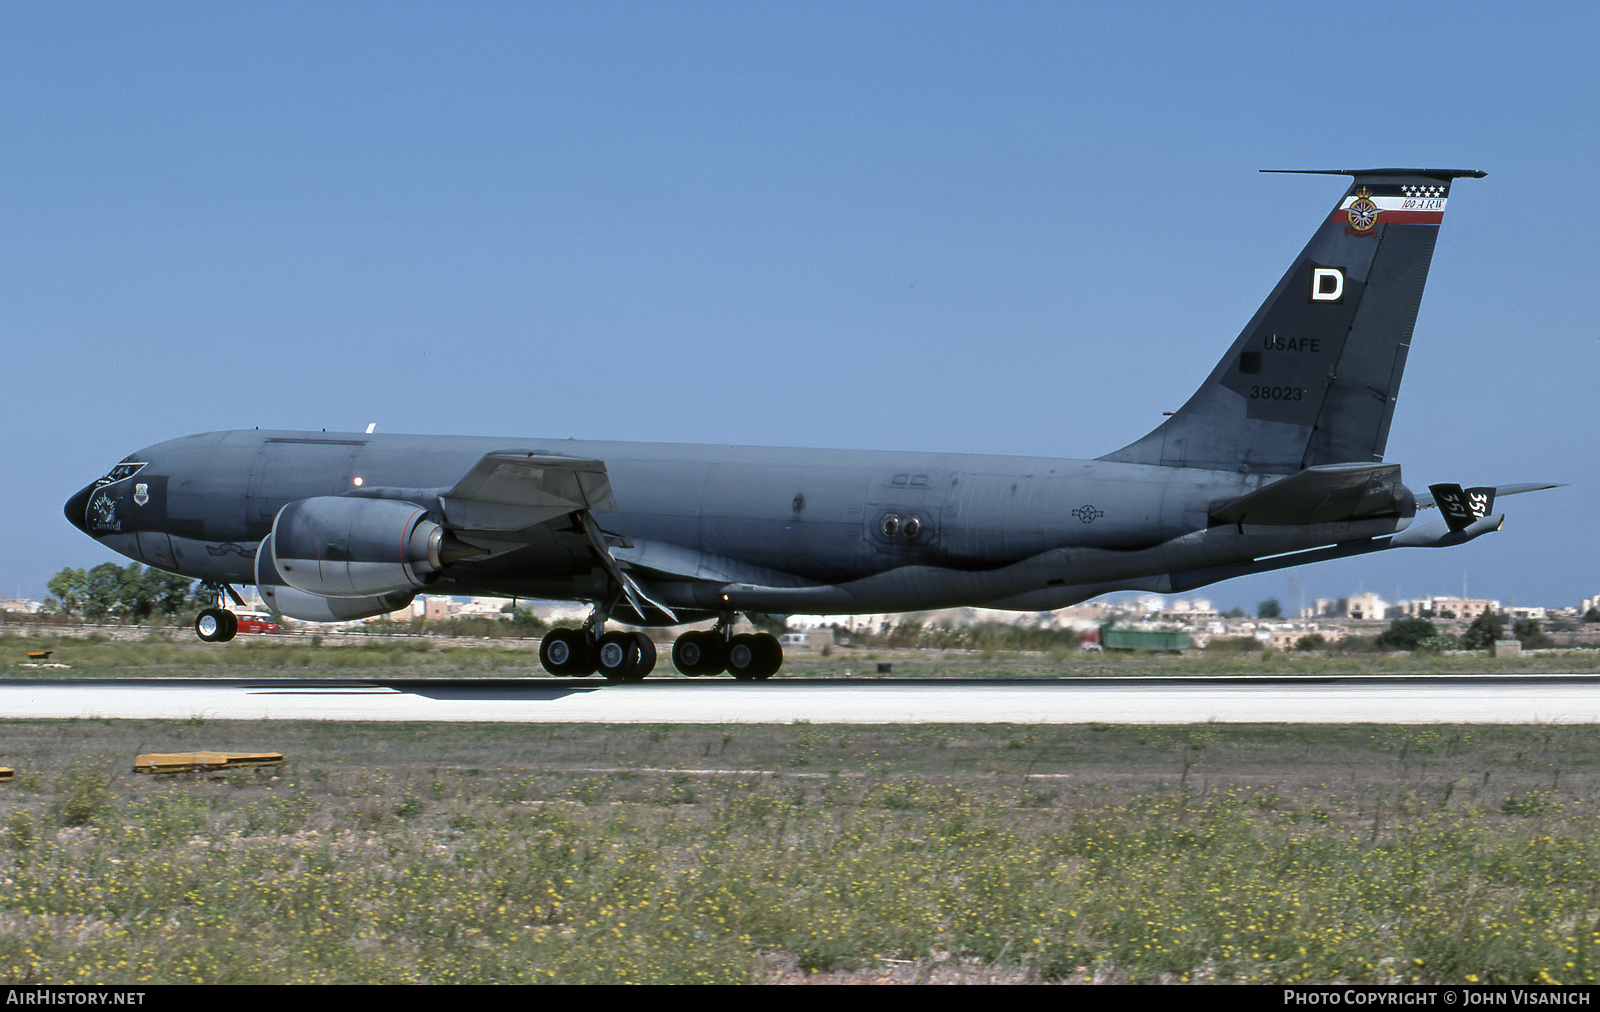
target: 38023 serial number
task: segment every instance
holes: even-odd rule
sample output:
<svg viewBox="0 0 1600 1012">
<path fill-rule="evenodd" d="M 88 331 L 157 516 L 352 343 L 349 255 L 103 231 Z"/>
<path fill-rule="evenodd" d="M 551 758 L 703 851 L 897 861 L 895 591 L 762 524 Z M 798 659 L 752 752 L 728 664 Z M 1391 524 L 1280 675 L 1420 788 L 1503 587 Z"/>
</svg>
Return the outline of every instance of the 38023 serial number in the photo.
<svg viewBox="0 0 1600 1012">
<path fill-rule="evenodd" d="M 1299 401 L 1303 399 L 1304 388 L 1283 386 L 1250 386 L 1250 399 L 1256 399 L 1280 401 Z"/>
</svg>

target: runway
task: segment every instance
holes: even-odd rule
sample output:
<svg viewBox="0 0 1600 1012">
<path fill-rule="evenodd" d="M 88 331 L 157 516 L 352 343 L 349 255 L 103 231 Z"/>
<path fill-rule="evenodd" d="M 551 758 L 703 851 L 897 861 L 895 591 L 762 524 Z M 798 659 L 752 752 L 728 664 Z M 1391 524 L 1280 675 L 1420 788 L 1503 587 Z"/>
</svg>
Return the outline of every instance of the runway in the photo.
<svg viewBox="0 0 1600 1012">
<path fill-rule="evenodd" d="M 304 680 L 36 680 L 0 682 L 0 719 L 79 718 L 467 722 L 680 723 L 1022 723 L 1185 724 L 1211 721 L 1237 723 L 1600 723 L 1600 674 L 1531 676 L 1407 676 L 924 680 L 830 679 L 738 683 L 727 679 L 654 679 L 643 683 L 610 685 L 593 679 L 312 681 Z"/>
</svg>

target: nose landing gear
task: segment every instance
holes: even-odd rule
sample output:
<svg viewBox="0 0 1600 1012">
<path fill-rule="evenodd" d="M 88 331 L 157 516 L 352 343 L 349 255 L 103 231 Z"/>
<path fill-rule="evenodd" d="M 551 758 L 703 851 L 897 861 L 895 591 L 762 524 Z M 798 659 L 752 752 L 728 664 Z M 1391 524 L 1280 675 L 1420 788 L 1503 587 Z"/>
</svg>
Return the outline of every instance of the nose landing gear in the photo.
<svg viewBox="0 0 1600 1012">
<path fill-rule="evenodd" d="M 195 629 L 198 638 L 205 642 L 226 642 L 232 640 L 238 632 L 238 620 L 236 614 L 225 607 L 229 597 L 243 609 L 243 601 L 229 584 L 206 584 L 205 589 L 211 591 L 213 605 L 200 611 L 196 618 Z"/>
<path fill-rule="evenodd" d="M 238 630 L 237 616 L 230 610 L 212 607 L 203 609 L 196 618 L 195 629 L 197 635 L 203 642 L 227 642 L 234 638 Z"/>
</svg>

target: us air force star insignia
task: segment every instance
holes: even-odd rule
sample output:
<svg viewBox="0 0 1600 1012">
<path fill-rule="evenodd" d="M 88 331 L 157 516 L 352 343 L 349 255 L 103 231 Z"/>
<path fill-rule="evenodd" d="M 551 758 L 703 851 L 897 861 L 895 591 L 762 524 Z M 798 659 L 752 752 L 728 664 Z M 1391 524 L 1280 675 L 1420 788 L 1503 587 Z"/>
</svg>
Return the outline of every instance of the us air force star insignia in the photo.
<svg viewBox="0 0 1600 1012">
<path fill-rule="evenodd" d="M 1370 192 L 1365 186 L 1357 191 L 1357 198 L 1348 208 L 1348 219 L 1352 230 L 1358 233 L 1365 233 L 1371 231 L 1378 221 L 1379 209 L 1370 198 Z"/>
<path fill-rule="evenodd" d="M 1071 511 L 1072 515 L 1085 524 L 1091 523 L 1095 520 L 1103 516 L 1104 512 L 1088 504 L 1082 506 Z"/>
<path fill-rule="evenodd" d="M 144 483 L 136 483 L 133 499 L 141 507 L 147 504 L 149 500 L 148 485 Z"/>
</svg>

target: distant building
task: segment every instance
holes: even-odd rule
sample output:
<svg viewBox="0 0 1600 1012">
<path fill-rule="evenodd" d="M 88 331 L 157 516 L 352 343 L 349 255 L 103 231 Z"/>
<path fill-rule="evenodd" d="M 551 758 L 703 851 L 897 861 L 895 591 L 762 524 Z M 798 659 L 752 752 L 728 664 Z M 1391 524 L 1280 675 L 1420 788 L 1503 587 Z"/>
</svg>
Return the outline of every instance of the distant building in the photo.
<svg viewBox="0 0 1600 1012">
<path fill-rule="evenodd" d="M 1359 621 L 1380 620 L 1386 617 L 1389 605 L 1375 594 L 1364 593 L 1346 598 L 1328 598 L 1318 599 L 1311 615 L 1302 617 L 1331 618 L 1346 618 Z"/>
<path fill-rule="evenodd" d="M 1336 642 L 1348 634 L 1348 630 L 1336 625 L 1289 623 L 1273 623 L 1269 625 L 1260 625 L 1253 634 L 1257 640 L 1278 650 L 1285 651 L 1296 649 L 1301 639 L 1313 635 L 1321 635 L 1326 643 Z"/>
<path fill-rule="evenodd" d="M 1194 600 L 1182 599 L 1174 601 L 1156 613 L 1156 617 L 1172 621 L 1194 623 L 1204 623 L 1217 618 L 1219 614 L 1208 599 L 1199 598 Z"/>
<path fill-rule="evenodd" d="M 1399 606 L 1402 616 L 1413 618 L 1446 618 L 1469 619 L 1475 618 L 1487 611 L 1498 613 L 1501 609 L 1501 602 L 1489 599 L 1470 599 L 1458 597 L 1426 597 L 1403 602 Z"/>
<path fill-rule="evenodd" d="M 430 621 L 439 621 L 451 617 L 454 602 L 450 598 L 430 595 L 419 599 L 423 604 L 423 617 Z"/>
<path fill-rule="evenodd" d="M 833 647 L 835 642 L 833 628 L 824 626 L 801 632 L 784 632 L 779 637 L 780 643 L 787 648 L 822 651 Z"/>
<path fill-rule="evenodd" d="M 483 617 L 498 618 L 505 614 L 504 610 L 511 606 L 511 600 L 506 598 L 490 597 L 474 597 L 462 601 L 456 600 L 454 614 L 464 617 Z"/>
</svg>

